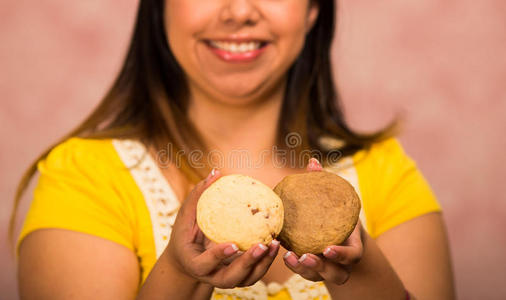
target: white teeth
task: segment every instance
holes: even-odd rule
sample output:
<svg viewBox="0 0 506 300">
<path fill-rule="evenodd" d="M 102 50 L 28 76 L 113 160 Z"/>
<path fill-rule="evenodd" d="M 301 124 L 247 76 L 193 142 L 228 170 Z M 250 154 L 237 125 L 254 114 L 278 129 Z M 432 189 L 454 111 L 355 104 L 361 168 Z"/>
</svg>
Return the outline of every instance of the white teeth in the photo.
<svg viewBox="0 0 506 300">
<path fill-rule="evenodd" d="M 241 43 L 233 43 L 214 41 L 210 41 L 211 46 L 233 53 L 243 53 L 252 51 L 256 50 L 260 47 L 261 43 L 257 42 Z"/>
</svg>

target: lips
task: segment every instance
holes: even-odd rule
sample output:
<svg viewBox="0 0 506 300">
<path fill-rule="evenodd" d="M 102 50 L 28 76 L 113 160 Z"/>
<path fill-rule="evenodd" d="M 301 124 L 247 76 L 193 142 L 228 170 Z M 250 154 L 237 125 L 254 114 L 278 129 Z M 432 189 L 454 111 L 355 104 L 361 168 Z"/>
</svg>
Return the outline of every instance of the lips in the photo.
<svg viewBox="0 0 506 300">
<path fill-rule="evenodd" d="M 266 45 L 266 42 L 258 41 L 231 42 L 225 41 L 220 41 L 210 40 L 206 42 L 212 47 L 233 53 L 242 53 L 257 50 L 262 47 Z"/>
<path fill-rule="evenodd" d="M 265 41 L 255 40 L 242 40 L 240 41 L 236 40 L 232 41 L 228 40 L 206 40 L 205 43 L 209 50 L 215 54 L 218 58 L 224 61 L 233 63 L 241 63 L 250 62 L 256 60 L 265 50 L 269 44 L 269 43 Z"/>
</svg>

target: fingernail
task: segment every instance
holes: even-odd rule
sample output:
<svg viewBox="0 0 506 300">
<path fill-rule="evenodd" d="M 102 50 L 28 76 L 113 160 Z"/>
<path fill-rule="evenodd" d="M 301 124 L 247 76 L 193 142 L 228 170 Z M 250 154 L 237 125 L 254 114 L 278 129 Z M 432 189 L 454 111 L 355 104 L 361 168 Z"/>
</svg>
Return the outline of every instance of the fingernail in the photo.
<svg viewBox="0 0 506 300">
<path fill-rule="evenodd" d="M 312 167 L 321 167 L 321 164 L 318 159 L 314 158 L 311 158 L 309 161 L 309 165 Z"/>
<path fill-rule="evenodd" d="M 214 177 L 216 173 L 216 169 L 214 168 L 213 168 L 210 173 L 205 180 L 205 182 L 207 182 L 212 178 Z"/>
<path fill-rule="evenodd" d="M 310 257 L 306 254 L 303 254 L 299 260 L 299 264 L 300 263 L 306 266 L 311 267 L 315 267 L 316 265 L 316 261 Z"/>
<path fill-rule="evenodd" d="M 269 243 L 274 246 L 278 246 L 280 243 L 278 240 L 274 239 Z"/>
<path fill-rule="evenodd" d="M 238 247 L 234 244 L 231 244 L 231 245 L 225 248 L 224 253 L 225 255 L 229 256 L 237 252 L 238 251 Z"/>
<path fill-rule="evenodd" d="M 270 248 L 269 256 L 275 256 L 276 253 L 279 245 L 280 243 L 280 242 L 276 240 L 272 240 L 271 243 L 272 247 L 273 246 L 271 250 Z"/>
<path fill-rule="evenodd" d="M 313 157 L 311 159 L 310 157 L 309 163 L 312 164 L 318 164 L 318 165 L 320 164 L 319 160 Z"/>
<path fill-rule="evenodd" d="M 293 252 L 289 251 L 284 255 L 284 258 L 289 265 L 293 267 L 296 267 L 298 264 L 299 263 L 292 253 Z"/>
<path fill-rule="evenodd" d="M 268 248 L 268 247 L 262 244 L 258 244 L 258 247 L 254 250 L 252 255 L 256 258 L 262 255 Z"/>
<path fill-rule="evenodd" d="M 337 257 L 337 253 L 329 247 L 330 248 L 327 248 L 324 252 L 324 256 L 328 257 L 329 258 L 335 258 Z"/>
</svg>

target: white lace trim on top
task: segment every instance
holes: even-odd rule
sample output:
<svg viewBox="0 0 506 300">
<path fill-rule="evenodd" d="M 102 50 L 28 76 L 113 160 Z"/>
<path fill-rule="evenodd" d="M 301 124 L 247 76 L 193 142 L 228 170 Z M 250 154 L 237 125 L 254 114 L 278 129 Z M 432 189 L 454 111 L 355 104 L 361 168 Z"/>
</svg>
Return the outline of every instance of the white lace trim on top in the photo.
<svg viewBox="0 0 506 300">
<path fill-rule="evenodd" d="M 150 214 L 156 251 L 157 258 L 161 255 L 167 245 L 171 230 L 175 220 L 180 204 L 173 190 L 163 176 L 158 166 L 143 144 L 137 141 L 131 140 L 118 140 L 114 139 L 113 144 L 123 163 L 130 169 L 130 173 L 140 189 L 143 195 Z"/>
<path fill-rule="evenodd" d="M 161 255 L 167 244 L 180 204 L 173 190 L 161 172 L 158 166 L 143 144 L 135 140 L 124 140 L 114 139 L 113 144 L 123 163 L 128 167 L 133 178 L 144 196 L 146 204 L 150 214 L 157 258 Z M 211 299 L 216 299 L 216 295 L 228 296 L 233 299 L 267 299 L 268 295 L 275 295 L 285 287 L 293 300 L 320 299 L 331 299 L 326 287 L 322 282 L 314 282 L 304 279 L 299 274 L 295 274 L 283 284 L 272 282 L 268 284 L 260 281 L 249 287 L 229 289 L 223 289 L 215 288 Z M 339 163 L 325 169 L 337 174 L 349 181 L 355 189 L 360 198 L 360 192 L 357 173 L 351 158 L 344 158 Z M 360 216 L 362 223 L 366 229 L 365 217 L 362 209 Z"/>
</svg>

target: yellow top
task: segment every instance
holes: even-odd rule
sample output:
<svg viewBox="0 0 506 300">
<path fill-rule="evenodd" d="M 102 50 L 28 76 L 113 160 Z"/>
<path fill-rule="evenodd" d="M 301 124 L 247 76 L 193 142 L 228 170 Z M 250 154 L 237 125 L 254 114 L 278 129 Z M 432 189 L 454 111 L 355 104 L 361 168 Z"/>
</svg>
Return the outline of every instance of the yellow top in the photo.
<svg viewBox="0 0 506 300">
<path fill-rule="evenodd" d="M 148 203 L 146 194 L 140 186 L 141 179 L 145 181 L 156 180 L 151 173 L 143 179 L 134 174 L 118 151 L 113 140 L 96 140 L 72 138 L 53 149 L 47 158 L 37 164 L 40 175 L 31 205 L 18 241 L 18 245 L 29 233 L 41 228 L 61 228 L 89 234 L 113 241 L 130 249 L 139 257 L 142 279 L 144 281 L 157 259 L 156 238 L 153 225 L 170 226 L 173 222 L 160 223 L 150 209 L 154 205 Z M 355 187 L 361 197 L 363 210 L 362 221 L 370 235 L 374 238 L 393 227 L 421 215 L 431 212 L 440 211 L 440 207 L 429 186 L 411 159 L 407 157 L 398 141 L 393 138 L 375 145 L 368 150 L 359 151 L 350 159 L 353 171 L 357 180 Z M 286 288 L 279 289 L 275 292 L 261 298 L 278 300 L 289 299 L 295 295 Z M 212 299 L 233 299 L 225 293 L 216 292 Z M 301 278 L 291 280 L 301 285 Z M 319 286 L 308 287 L 308 289 L 322 288 L 323 284 Z M 167 243 L 167 233 L 161 238 Z M 165 213 L 157 212 L 161 216 Z"/>
</svg>

